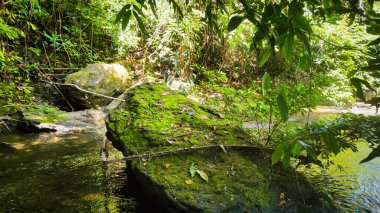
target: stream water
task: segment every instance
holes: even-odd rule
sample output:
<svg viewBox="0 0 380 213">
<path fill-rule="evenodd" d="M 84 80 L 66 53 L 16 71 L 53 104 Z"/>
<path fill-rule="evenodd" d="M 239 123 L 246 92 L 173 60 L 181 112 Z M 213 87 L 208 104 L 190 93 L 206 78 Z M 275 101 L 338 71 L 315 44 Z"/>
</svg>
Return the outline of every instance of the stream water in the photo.
<svg viewBox="0 0 380 213">
<path fill-rule="evenodd" d="M 103 145 L 101 135 L 92 132 L 90 133 L 72 133 L 58 134 L 54 133 L 11 135 L 0 135 L 0 212 L 133 212 L 139 208 L 137 202 L 129 193 L 125 170 L 125 163 L 113 164 L 106 167 L 100 160 L 100 149 Z M 110 158 L 116 158 L 121 157 L 120 152 L 111 148 L 109 152 Z"/>
<path fill-rule="evenodd" d="M 100 160 L 100 150 L 103 145 L 103 133 L 55 133 L 0 135 L 0 212 L 141 212 L 142 206 L 135 198 L 133 187 L 129 187 L 124 163 L 116 163 L 105 167 Z M 350 152 L 339 154 L 334 160 L 344 167 L 343 171 L 333 166 L 327 171 L 316 168 L 305 169 L 305 171 L 314 184 L 332 194 L 335 203 L 347 212 L 380 212 L 380 158 L 363 164 L 358 163 L 371 151 L 364 143 L 359 145 L 359 152 Z M 120 152 L 109 147 L 109 159 L 121 158 Z M 313 115 L 316 119 L 320 115 Z"/>
</svg>

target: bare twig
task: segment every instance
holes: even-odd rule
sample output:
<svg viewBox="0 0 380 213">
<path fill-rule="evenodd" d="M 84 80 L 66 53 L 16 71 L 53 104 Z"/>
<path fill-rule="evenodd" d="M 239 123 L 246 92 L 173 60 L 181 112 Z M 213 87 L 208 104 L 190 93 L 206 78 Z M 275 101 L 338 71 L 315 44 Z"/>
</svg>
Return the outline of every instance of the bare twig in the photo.
<svg viewBox="0 0 380 213">
<path fill-rule="evenodd" d="M 41 80 L 41 81 L 49 84 L 65 86 L 71 86 L 83 92 L 91 94 L 96 96 L 110 99 L 115 100 L 124 101 L 123 99 L 117 98 L 116 98 L 109 96 L 97 93 L 84 89 L 75 84 L 58 83 L 54 82 L 44 81 L 46 80 Z"/>
<path fill-rule="evenodd" d="M 149 153 L 138 155 L 133 155 L 125 157 L 118 159 L 103 161 L 103 163 L 107 164 L 125 161 L 129 161 L 139 159 L 155 157 L 165 156 L 178 154 L 187 152 L 191 152 L 203 150 L 214 149 L 212 148 L 220 149 L 224 152 L 228 149 L 253 149 L 262 150 L 273 151 L 273 149 L 271 148 L 263 147 L 248 145 L 223 145 L 223 149 L 220 145 L 209 145 L 207 146 L 201 146 L 184 148 L 168 151 L 159 152 Z"/>
</svg>

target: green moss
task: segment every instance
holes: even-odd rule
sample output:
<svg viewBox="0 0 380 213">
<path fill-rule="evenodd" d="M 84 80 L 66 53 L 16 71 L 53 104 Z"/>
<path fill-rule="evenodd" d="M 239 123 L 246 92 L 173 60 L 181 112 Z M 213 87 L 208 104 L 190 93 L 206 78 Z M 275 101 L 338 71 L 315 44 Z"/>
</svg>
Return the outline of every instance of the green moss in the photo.
<svg viewBox="0 0 380 213">
<path fill-rule="evenodd" d="M 297 205 L 304 205 L 300 195 L 294 192 L 296 185 L 292 174 L 285 172 L 281 169 L 272 167 L 270 161 L 270 153 L 264 153 L 257 150 L 241 151 L 234 151 L 230 150 L 226 153 L 216 149 L 207 150 L 149 159 L 142 159 L 133 162 L 132 168 L 145 177 L 140 180 L 150 179 L 154 185 L 148 185 L 145 190 L 152 190 L 156 197 L 166 193 L 174 200 L 188 206 L 193 206 L 206 212 L 248 212 L 277 211 L 280 193 L 292 194 L 291 201 Z M 108 117 L 107 128 L 113 142 L 118 143 L 125 155 L 149 153 L 173 150 L 187 147 L 223 144 L 257 145 L 252 142 L 245 132 L 241 130 L 235 122 L 221 117 L 207 107 L 188 99 L 183 95 L 169 89 L 165 84 L 141 84 L 125 94 L 126 102 L 121 104 L 117 109 L 111 111 Z M 208 175 L 209 182 L 204 181 L 199 175 L 190 178 L 189 169 L 191 162 Z M 310 186 L 305 185 L 303 195 L 307 196 Z M 193 180 L 191 184 L 184 183 L 189 179 Z"/>
<path fill-rule="evenodd" d="M 270 180 L 267 178 L 271 172 L 266 168 L 270 165 L 268 161 L 259 167 L 253 167 L 252 164 L 263 160 L 264 155 L 260 154 L 252 155 L 252 153 L 230 152 L 227 154 L 215 151 L 204 151 L 190 154 L 181 154 L 181 156 L 169 156 L 152 159 L 146 163 L 137 163 L 133 164 L 141 171 L 146 174 L 154 181 L 161 184 L 177 201 L 200 207 L 207 212 L 219 212 L 225 208 L 222 206 L 234 207 L 238 207 L 243 205 L 246 210 L 253 209 L 258 206 L 267 208 L 274 195 L 270 189 Z M 188 171 L 192 161 L 196 167 L 206 173 L 209 177 L 208 183 L 198 176 L 191 178 Z M 193 180 L 191 185 L 184 182 L 189 179 Z M 215 205 L 210 205 L 210 202 L 215 203 Z M 169 165 L 167 168 L 162 165 Z"/>
<path fill-rule="evenodd" d="M 126 94 L 127 103 L 110 113 L 111 124 L 109 124 L 109 128 L 117 134 L 114 135 L 123 135 L 119 140 L 123 141 L 124 153 L 136 154 L 155 151 L 161 151 L 198 145 L 217 144 L 237 144 L 248 143 L 240 139 L 238 134 L 244 134 L 242 130 L 232 121 L 220 118 L 218 115 L 213 114 L 204 106 L 189 99 L 184 95 L 169 89 L 166 85 L 160 84 L 145 84 L 135 88 Z M 140 142 L 134 142 L 130 140 L 134 137 L 139 138 Z M 128 133 L 128 138 L 126 135 L 126 130 Z M 115 130 L 114 125 L 118 127 Z M 134 151 L 142 150 L 138 152 Z"/>
<path fill-rule="evenodd" d="M 17 107 L 18 111 L 21 111 L 25 120 L 28 120 L 40 123 L 51 123 L 51 124 L 66 120 L 67 120 L 67 117 L 66 112 L 60 110 L 56 108 L 51 106 L 39 105 L 32 105 L 30 106 L 24 105 Z"/>
</svg>

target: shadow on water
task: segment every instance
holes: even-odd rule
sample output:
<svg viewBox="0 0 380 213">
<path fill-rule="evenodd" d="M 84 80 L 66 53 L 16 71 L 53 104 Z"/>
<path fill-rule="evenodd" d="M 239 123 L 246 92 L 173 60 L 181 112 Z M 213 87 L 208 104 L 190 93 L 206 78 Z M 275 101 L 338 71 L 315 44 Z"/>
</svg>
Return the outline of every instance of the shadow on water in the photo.
<svg viewBox="0 0 380 213">
<path fill-rule="evenodd" d="M 106 166 L 100 161 L 100 149 L 102 145 L 102 134 L 86 133 L 69 133 L 65 134 L 45 133 L 43 134 L 11 135 L 0 135 L 0 212 L 118 212 L 147 212 L 146 208 L 135 199 L 137 191 L 133 182 L 128 181 L 125 169 L 125 162 Z M 121 153 L 109 146 L 110 158 L 121 158 Z"/>
</svg>

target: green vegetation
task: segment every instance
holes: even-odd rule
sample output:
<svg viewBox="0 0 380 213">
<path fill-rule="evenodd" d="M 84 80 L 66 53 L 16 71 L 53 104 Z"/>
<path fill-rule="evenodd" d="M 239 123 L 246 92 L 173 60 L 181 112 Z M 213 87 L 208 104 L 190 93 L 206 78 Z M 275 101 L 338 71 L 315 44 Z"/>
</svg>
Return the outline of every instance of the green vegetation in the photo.
<svg viewBox="0 0 380 213">
<path fill-rule="evenodd" d="M 171 149 L 205 145 L 239 144 L 261 146 L 272 150 L 271 159 L 273 164 L 281 163 L 284 168 L 310 163 L 327 166 L 334 162 L 329 159 L 347 150 L 357 150 L 356 143 L 365 139 L 373 151 L 362 163 L 380 156 L 380 119 L 378 115 L 365 116 L 349 114 L 327 120 L 299 123 L 292 122 L 292 116 L 308 114 L 319 105 L 348 108 L 359 102 L 377 110 L 380 106 L 380 2 L 369 0 L 334 1 L 292 0 L 259 1 L 247 0 L 230 1 L 128 0 L 74 0 L 64 1 L 15 0 L 0 2 L 0 115 L 14 115 L 20 111 L 29 111 L 29 115 L 45 114 L 45 122 L 51 123 L 64 119 L 63 104 L 72 106 L 64 90 L 64 82 L 75 83 L 71 78 L 81 76 L 77 71 L 92 63 L 119 63 L 132 73 L 127 83 L 136 82 L 149 76 L 170 86 L 177 81 L 187 82 L 180 85 L 181 94 L 169 90 L 165 85 L 145 84 L 126 93 L 126 102 L 110 112 L 108 128 L 116 134 L 111 136 L 129 148 L 121 147 L 125 155 L 167 151 Z M 123 82 L 117 82 L 111 77 L 95 88 L 97 92 L 108 86 L 113 90 L 105 95 L 117 96 L 130 87 Z M 195 178 L 215 180 L 199 162 L 194 162 L 199 170 Z M 93 99 L 87 108 L 103 104 L 94 94 L 82 97 Z M 264 203 L 269 200 L 260 193 L 251 195 Z M 182 193 L 184 198 L 198 202 L 194 195 Z M 148 166 L 145 170 L 159 172 L 157 168 Z M 47 107 L 44 103 L 56 104 L 55 108 Z M 173 180 L 167 185 L 177 184 L 178 180 Z M 250 123 L 250 128 L 243 128 L 245 123 Z M 61 99 L 64 104 L 50 100 Z M 199 101 L 188 100 L 187 95 Z M 97 78 L 88 73 L 88 78 Z M 188 175 L 185 170 L 180 175 Z M 172 158 L 170 164 L 178 159 Z"/>
</svg>

